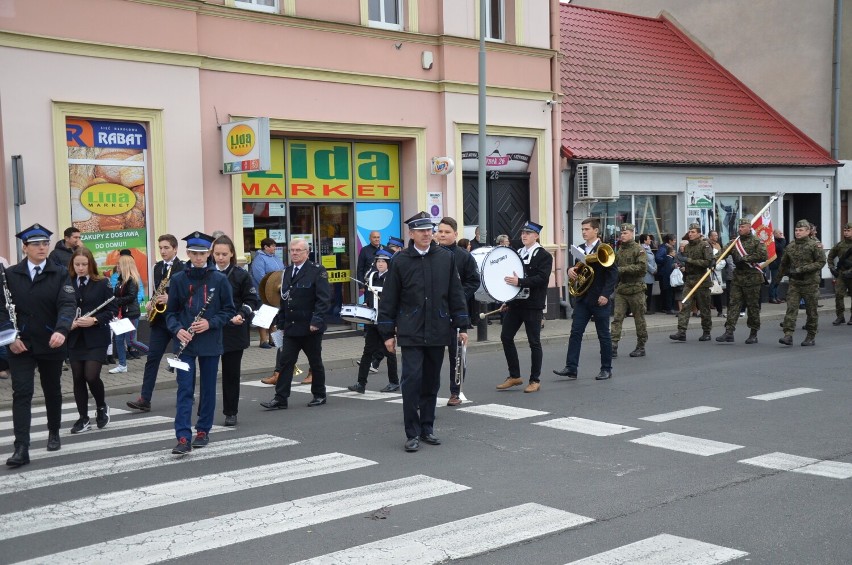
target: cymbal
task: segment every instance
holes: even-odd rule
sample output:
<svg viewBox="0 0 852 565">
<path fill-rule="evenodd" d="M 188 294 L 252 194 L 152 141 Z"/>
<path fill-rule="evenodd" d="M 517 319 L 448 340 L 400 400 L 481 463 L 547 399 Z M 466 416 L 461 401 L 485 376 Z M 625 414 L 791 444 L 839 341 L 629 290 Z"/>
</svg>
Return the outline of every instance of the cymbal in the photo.
<svg viewBox="0 0 852 565">
<path fill-rule="evenodd" d="M 280 295 L 282 283 L 283 271 L 274 271 L 265 275 L 261 280 L 259 287 L 259 292 L 262 303 L 276 307 L 280 306 L 281 297 Z"/>
</svg>

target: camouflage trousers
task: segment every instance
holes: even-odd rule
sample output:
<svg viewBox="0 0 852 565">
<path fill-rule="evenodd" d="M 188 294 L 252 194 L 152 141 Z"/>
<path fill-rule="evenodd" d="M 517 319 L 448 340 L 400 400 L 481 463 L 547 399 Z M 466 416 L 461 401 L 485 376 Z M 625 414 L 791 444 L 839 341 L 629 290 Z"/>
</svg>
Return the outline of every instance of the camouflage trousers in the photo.
<svg viewBox="0 0 852 565">
<path fill-rule="evenodd" d="M 735 330 L 738 320 L 740 312 L 745 305 L 747 316 L 747 325 L 749 329 L 756 331 L 760 329 L 761 322 L 760 317 L 760 303 L 761 284 L 748 284 L 750 285 L 738 284 L 735 279 L 730 285 L 730 295 L 727 319 L 725 325 L 726 330 L 732 332 Z"/>
<path fill-rule="evenodd" d="M 622 324 L 628 309 L 633 313 L 637 336 L 637 346 L 643 346 L 647 342 L 648 334 L 645 320 L 646 304 L 646 298 L 645 291 L 628 295 L 616 293 L 614 303 L 614 315 L 611 324 L 611 339 L 614 346 L 619 342 L 622 331 Z"/>
<path fill-rule="evenodd" d="M 711 305 L 711 299 L 710 288 L 698 288 L 687 303 L 683 304 L 677 318 L 677 326 L 678 332 L 685 332 L 689 322 L 693 305 L 697 305 L 701 319 L 702 331 L 709 332 L 712 328 L 712 319 L 710 311 Z M 695 283 L 685 282 L 683 289 L 683 296 L 687 295 Z"/>
<path fill-rule="evenodd" d="M 837 317 L 844 317 L 844 298 L 849 295 L 850 287 L 852 284 L 852 279 L 845 279 L 839 276 L 835 281 L 835 304 Z M 851 307 L 849 311 L 852 311 Z"/>
<path fill-rule="evenodd" d="M 800 300 L 804 299 L 805 304 L 806 318 L 805 328 L 808 335 L 816 336 L 818 325 L 818 313 L 817 309 L 818 297 L 818 285 L 813 283 L 809 284 L 798 284 L 791 282 L 788 289 L 786 299 L 787 309 L 782 326 L 784 335 L 792 335 L 795 329 L 798 313 Z"/>
</svg>

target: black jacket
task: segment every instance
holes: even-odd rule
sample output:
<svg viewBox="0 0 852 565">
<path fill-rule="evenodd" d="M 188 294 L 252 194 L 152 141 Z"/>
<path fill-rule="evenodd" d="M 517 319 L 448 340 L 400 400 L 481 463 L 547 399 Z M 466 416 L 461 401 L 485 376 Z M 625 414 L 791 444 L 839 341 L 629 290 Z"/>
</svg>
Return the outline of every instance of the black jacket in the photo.
<svg viewBox="0 0 852 565">
<path fill-rule="evenodd" d="M 536 247 L 531 256 L 522 261 L 524 265 L 523 277 L 519 279 L 519 285 L 523 289 L 529 289 L 529 296 L 525 299 L 518 299 L 508 302 L 509 308 L 516 308 L 542 310 L 546 307 L 547 291 L 553 264 L 553 257 L 544 247 Z"/>
<path fill-rule="evenodd" d="M 585 300 L 592 304 L 597 304 L 599 297 L 603 296 L 609 298 L 613 295 L 618 279 L 618 269 L 614 264 L 610 267 L 603 267 L 600 263 L 594 262 L 589 265 L 594 272 L 594 279 L 588 291 L 577 300 Z M 599 240 L 589 253 L 595 253 L 603 241 Z"/>
<path fill-rule="evenodd" d="M 63 268 L 67 271 L 74 251 L 70 249 L 65 245 L 64 239 L 60 239 L 55 245 L 54 250 L 48 255 L 48 260 Z"/>
<path fill-rule="evenodd" d="M 6 269 L 6 279 L 15 309 L 20 338 L 29 351 L 21 355 L 35 355 L 48 360 L 64 359 L 66 355 L 66 347 L 50 348 L 49 341 L 52 334 L 56 332 L 68 337 L 76 308 L 74 290 L 67 277 L 67 270 L 47 261 L 44 268 L 35 279 L 31 281 L 27 259 L 19 263 Z M 8 329 L 12 327 L 6 305 L 5 295 L 0 288 L 0 329 Z"/>
<path fill-rule="evenodd" d="M 138 301 L 139 286 L 132 278 L 125 283 L 120 275 L 113 290 L 116 297 L 115 303 L 118 308 L 118 318 L 138 319 L 140 316 L 140 307 Z"/>
<path fill-rule="evenodd" d="M 454 243 L 444 247 L 453 253 L 455 257 L 455 261 L 466 299 L 471 300 L 479 287 L 481 282 L 478 266 L 474 257 L 466 250 Z"/>
<path fill-rule="evenodd" d="M 356 271 L 356 278 L 365 283 L 364 278 L 374 261 L 376 252 L 380 249 L 384 249 L 384 246 L 381 245 L 377 248 L 370 244 L 364 246 L 359 253 Z"/>
<path fill-rule="evenodd" d="M 306 261 L 301 266 L 295 278 L 292 277 L 293 265 L 286 266 L 282 278 L 281 303 L 275 324 L 287 336 L 306 336 L 311 334 L 309 326 L 313 325 L 319 328 L 319 333 L 323 333 L 326 329 L 326 316 L 331 304 L 331 290 L 326 269 L 317 263 Z"/>
<path fill-rule="evenodd" d="M 223 329 L 223 348 L 224 352 L 240 350 L 248 348 L 250 344 L 250 336 L 251 322 L 255 310 L 260 307 L 261 303 L 250 274 L 243 269 L 235 266 L 231 266 L 224 271 L 232 288 L 233 300 L 236 313 L 242 316 L 244 321 L 242 325 L 235 325 L 229 321 Z"/>
<path fill-rule="evenodd" d="M 99 323 L 95 326 L 77 328 L 71 331 L 68 337 L 69 348 L 80 350 L 102 347 L 106 356 L 106 349 L 111 342 L 109 323 L 118 313 L 115 299 L 93 315 Z M 110 289 L 108 279 L 102 279 L 95 281 L 89 280 L 82 291 L 78 288 L 77 276 L 70 279 L 70 283 L 75 291 L 76 304 L 82 316 L 95 309 L 112 296 L 114 292 Z"/>
<path fill-rule="evenodd" d="M 384 282 L 386 279 L 389 271 L 385 271 L 385 274 L 380 274 L 376 269 L 371 269 L 366 273 L 364 282 L 370 285 L 374 288 L 379 289 L 383 288 Z M 365 299 L 365 303 L 368 307 L 375 308 L 375 298 L 374 293 L 367 289 L 364 296 Z"/>
<path fill-rule="evenodd" d="M 454 253 L 433 243 L 426 255 L 421 256 L 414 246 L 410 246 L 396 254 L 384 285 L 379 307 L 377 328 L 385 341 L 396 334 L 399 346 L 449 346 L 455 338 L 454 327 L 464 330 L 469 324 L 464 292 L 455 263 Z"/>
</svg>

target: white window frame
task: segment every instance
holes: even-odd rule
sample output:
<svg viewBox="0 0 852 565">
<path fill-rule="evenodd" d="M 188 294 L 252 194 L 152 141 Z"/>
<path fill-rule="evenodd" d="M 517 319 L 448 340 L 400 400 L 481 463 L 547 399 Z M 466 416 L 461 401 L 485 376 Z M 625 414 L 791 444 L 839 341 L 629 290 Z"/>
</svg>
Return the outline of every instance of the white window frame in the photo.
<svg viewBox="0 0 852 565">
<path fill-rule="evenodd" d="M 233 0 L 235 7 L 242 9 L 250 10 L 268 13 L 280 13 L 280 0 L 274 0 L 274 6 L 269 6 L 257 4 L 255 0 Z"/>
<path fill-rule="evenodd" d="M 505 42 L 506 33 L 505 4 L 505 0 L 497 0 L 499 3 L 499 23 L 500 37 L 491 37 L 492 21 L 492 0 L 479 0 L 486 3 L 486 40 L 497 42 Z"/>
<path fill-rule="evenodd" d="M 400 31 L 404 29 L 404 0 L 396 0 L 399 18 L 399 23 L 389 23 L 384 20 L 384 1 L 380 0 L 379 5 L 381 20 L 372 20 L 369 14 L 369 2 L 366 0 L 368 16 L 367 14 L 368 25 L 371 27 Z"/>
</svg>

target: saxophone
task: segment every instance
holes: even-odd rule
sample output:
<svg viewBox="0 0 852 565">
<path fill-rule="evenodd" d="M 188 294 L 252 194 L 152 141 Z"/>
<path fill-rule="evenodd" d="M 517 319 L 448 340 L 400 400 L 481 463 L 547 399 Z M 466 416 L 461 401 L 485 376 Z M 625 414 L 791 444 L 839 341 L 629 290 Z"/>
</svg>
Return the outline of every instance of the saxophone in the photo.
<svg viewBox="0 0 852 565">
<path fill-rule="evenodd" d="M 170 265 L 166 275 L 150 298 L 153 304 L 152 308 L 148 311 L 148 319 L 150 323 L 159 315 L 164 313 L 167 307 L 166 304 L 156 304 L 156 298 L 162 295 L 166 292 L 168 286 L 172 268 Z"/>
</svg>

